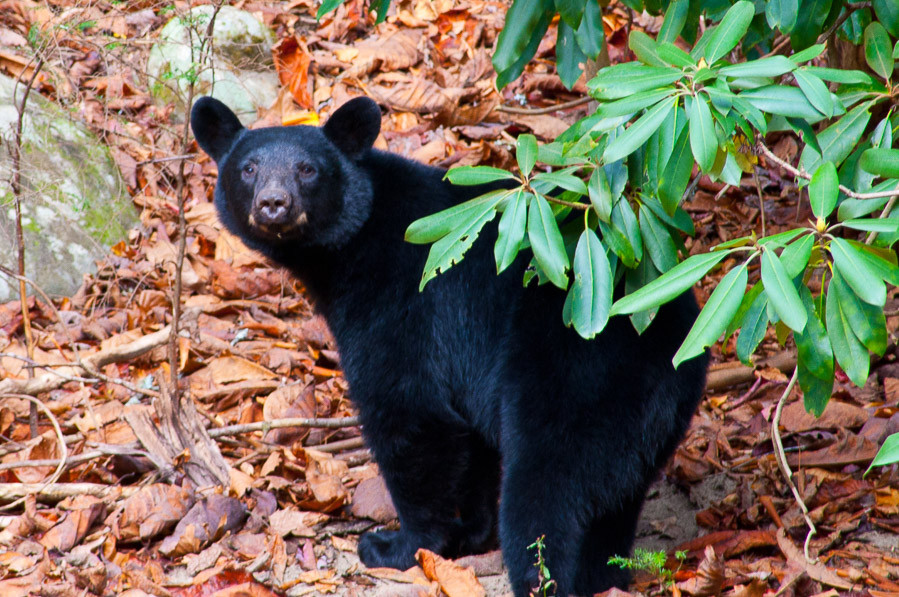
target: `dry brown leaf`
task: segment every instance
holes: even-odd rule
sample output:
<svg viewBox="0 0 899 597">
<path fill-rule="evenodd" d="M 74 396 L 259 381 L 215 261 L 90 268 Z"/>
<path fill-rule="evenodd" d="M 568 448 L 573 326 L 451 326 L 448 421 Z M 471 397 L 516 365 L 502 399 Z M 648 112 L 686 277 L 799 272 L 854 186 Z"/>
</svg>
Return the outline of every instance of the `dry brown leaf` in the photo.
<svg viewBox="0 0 899 597">
<path fill-rule="evenodd" d="M 254 582 L 247 582 L 240 584 L 231 586 L 212 593 L 209 597 L 276 597 L 279 595 L 271 591 L 261 584 Z"/>
<path fill-rule="evenodd" d="M 805 572 L 812 579 L 828 586 L 844 590 L 851 590 L 853 587 L 853 583 L 847 581 L 837 575 L 833 570 L 829 569 L 820 560 L 816 563 L 812 564 L 807 561 L 801 548 L 797 547 L 792 540 L 787 537 L 784 529 L 779 529 L 776 536 L 778 545 L 781 551 L 788 561 L 791 566 L 797 567 Z"/>
<path fill-rule="evenodd" d="M 559 118 L 554 116 L 545 114 L 531 115 L 520 115 L 516 114 L 511 117 L 512 121 L 531 129 L 536 136 L 548 141 L 554 140 L 569 128 L 570 124 Z"/>
<path fill-rule="evenodd" d="M 305 452 L 307 460 L 306 473 L 306 479 L 312 492 L 312 500 L 303 501 L 299 506 L 321 512 L 331 512 L 341 507 L 347 502 L 349 495 L 340 478 L 348 473 L 348 466 L 346 461 L 336 459 L 330 454 L 306 448 Z"/>
<path fill-rule="evenodd" d="M 486 592 L 471 568 L 462 568 L 450 560 L 445 559 L 434 553 L 424 549 L 419 549 L 415 556 L 428 579 L 438 582 L 442 591 L 449 597 L 484 597 Z"/>
<path fill-rule="evenodd" d="M 699 565 L 694 577 L 677 584 L 678 588 L 683 592 L 696 597 L 708 597 L 720 595 L 725 579 L 725 567 L 724 562 L 717 554 L 713 546 L 707 545 L 705 550 L 703 559 Z"/>
<path fill-rule="evenodd" d="M 173 528 L 189 510 L 193 503 L 193 494 L 189 490 L 165 484 L 154 484 L 144 488 L 126 500 L 119 515 L 114 514 L 105 523 L 112 526 L 114 536 L 121 542 L 140 541 L 147 541 Z"/>
<path fill-rule="evenodd" d="M 106 506 L 101 500 L 88 496 L 81 496 L 82 500 L 79 508 L 67 512 L 65 518 L 43 535 L 39 542 L 48 549 L 54 549 L 64 553 L 68 552 L 82 541 L 97 521 L 103 518 L 106 513 Z"/>
<path fill-rule="evenodd" d="M 830 400 L 821 416 L 817 417 L 807 412 L 802 401 L 793 402 L 784 407 L 781 420 L 782 427 L 787 431 L 792 433 L 817 429 L 859 428 L 871 417 L 865 409 L 851 404 L 834 400 Z"/>
<path fill-rule="evenodd" d="M 281 84 L 289 89 L 293 98 L 300 107 L 310 110 L 314 108 L 311 81 L 309 74 L 309 69 L 312 59 L 311 55 L 305 45 L 295 37 L 285 37 L 278 41 L 272 49 L 275 65 Z"/>
<path fill-rule="evenodd" d="M 238 499 L 213 494 L 197 502 L 178 523 L 172 535 L 164 539 L 159 548 L 160 552 L 169 557 L 177 557 L 189 553 L 196 553 L 211 542 L 216 541 L 227 531 L 232 531 L 241 527 L 248 514 L 246 508 Z"/>
<path fill-rule="evenodd" d="M 301 537 L 314 537 L 315 533 L 307 524 L 307 513 L 294 510 L 278 510 L 269 517 L 271 528 L 274 532 L 283 537 L 290 535 Z"/>
<path fill-rule="evenodd" d="M 381 29 L 389 32 L 379 37 L 366 39 L 352 46 L 358 52 L 352 60 L 353 66 L 346 71 L 345 76 L 352 78 L 362 78 L 377 70 L 387 72 L 407 69 L 417 64 L 421 58 L 419 47 L 422 39 L 423 31 L 403 29 L 390 31 L 386 28 Z M 343 44 L 321 44 L 333 51 L 346 48 Z"/>
</svg>

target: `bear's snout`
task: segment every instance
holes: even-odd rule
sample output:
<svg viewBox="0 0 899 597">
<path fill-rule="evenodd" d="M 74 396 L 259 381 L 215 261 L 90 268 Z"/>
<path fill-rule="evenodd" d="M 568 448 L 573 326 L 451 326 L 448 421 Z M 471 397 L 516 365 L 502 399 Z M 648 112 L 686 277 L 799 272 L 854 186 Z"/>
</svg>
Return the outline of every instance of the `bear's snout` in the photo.
<svg viewBox="0 0 899 597">
<path fill-rule="evenodd" d="M 256 224 L 264 227 L 281 226 L 288 224 L 288 217 L 291 206 L 291 198 L 289 193 L 285 189 L 264 189 L 258 193 L 254 199 L 253 208 L 253 218 Z"/>
</svg>

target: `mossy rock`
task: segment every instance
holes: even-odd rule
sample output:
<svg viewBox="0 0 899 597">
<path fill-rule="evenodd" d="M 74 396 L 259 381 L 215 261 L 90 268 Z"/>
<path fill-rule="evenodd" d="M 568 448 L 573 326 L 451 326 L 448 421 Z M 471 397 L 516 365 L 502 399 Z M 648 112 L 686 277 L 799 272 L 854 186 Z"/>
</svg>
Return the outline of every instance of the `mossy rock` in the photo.
<svg viewBox="0 0 899 597">
<path fill-rule="evenodd" d="M 128 229 L 137 223 L 137 215 L 118 170 L 107 148 L 98 138 L 61 108 L 33 92 L 29 96 L 23 123 L 23 146 L 21 166 L 22 197 L 21 208 L 26 250 L 26 274 L 50 294 L 69 296 L 80 286 L 84 273 L 95 271 L 95 261 L 106 255 L 109 246 L 126 237 Z M 13 101 L 14 80 L 0 75 L 0 244 L 0 264 L 16 268 L 15 203 L 10 183 L 12 163 L 8 148 L 12 140 L 17 114 Z M 11 300 L 18 292 L 17 284 L 0 276 L 0 302 Z"/>
</svg>

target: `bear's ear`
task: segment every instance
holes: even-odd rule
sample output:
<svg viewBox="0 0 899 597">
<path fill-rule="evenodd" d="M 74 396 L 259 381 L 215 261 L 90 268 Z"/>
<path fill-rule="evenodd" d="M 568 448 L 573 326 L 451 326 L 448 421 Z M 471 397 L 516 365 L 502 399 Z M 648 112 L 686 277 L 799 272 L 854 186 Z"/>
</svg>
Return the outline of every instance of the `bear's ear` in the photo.
<svg viewBox="0 0 899 597">
<path fill-rule="evenodd" d="M 334 112 L 323 127 L 325 135 L 342 151 L 350 157 L 354 157 L 372 146 L 379 133 L 381 124 L 381 113 L 377 104 L 372 100 L 366 97 L 357 97 L 347 102 Z"/>
<path fill-rule="evenodd" d="M 235 113 L 223 103 L 211 97 L 201 97 L 194 105 L 191 112 L 191 127 L 199 146 L 217 162 L 229 151 L 236 136 L 243 128 Z"/>
</svg>

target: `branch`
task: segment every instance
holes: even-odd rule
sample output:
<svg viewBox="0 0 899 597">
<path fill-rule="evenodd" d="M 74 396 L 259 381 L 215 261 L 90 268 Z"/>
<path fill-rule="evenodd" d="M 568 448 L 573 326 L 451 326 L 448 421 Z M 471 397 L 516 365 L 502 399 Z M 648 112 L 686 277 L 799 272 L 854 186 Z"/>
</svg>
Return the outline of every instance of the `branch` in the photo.
<svg viewBox="0 0 899 597">
<path fill-rule="evenodd" d="M 504 112 L 513 114 L 530 115 L 536 115 L 549 114 L 561 110 L 563 110 L 589 103 L 593 98 L 589 96 L 586 96 L 552 106 L 541 108 L 523 108 L 511 106 L 499 105 L 494 108 L 495 111 Z"/>
<path fill-rule="evenodd" d="M 69 497 L 84 495 L 90 495 L 101 499 L 110 498 L 129 497 L 141 489 L 140 485 L 124 487 L 116 485 L 112 486 L 103 484 L 85 483 L 55 483 L 47 484 L 25 483 L 0 483 L 0 502 L 14 500 L 18 501 L 30 495 L 34 495 L 39 499 L 49 502 L 57 502 Z"/>
<path fill-rule="evenodd" d="M 211 438 L 215 438 L 252 432 L 291 427 L 310 427 L 334 429 L 357 426 L 361 423 L 358 417 L 343 417 L 341 418 L 286 418 L 267 421 L 233 425 L 209 429 L 208 433 Z"/>
</svg>

